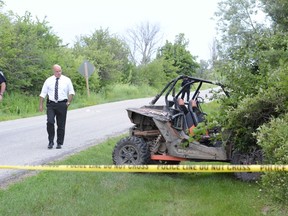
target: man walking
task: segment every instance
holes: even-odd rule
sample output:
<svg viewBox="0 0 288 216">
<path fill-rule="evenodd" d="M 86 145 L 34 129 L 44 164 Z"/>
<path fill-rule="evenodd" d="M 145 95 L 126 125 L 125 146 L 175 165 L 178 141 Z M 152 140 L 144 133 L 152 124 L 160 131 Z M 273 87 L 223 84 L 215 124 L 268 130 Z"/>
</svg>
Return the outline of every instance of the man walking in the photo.
<svg viewBox="0 0 288 216">
<path fill-rule="evenodd" d="M 2 71 L 0 69 L 0 102 L 3 98 L 3 95 L 6 89 L 6 80 L 4 75 Z"/>
<path fill-rule="evenodd" d="M 181 84 L 182 89 L 184 87 L 183 91 L 182 92 L 181 99 L 185 100 L 184 99 L 185 95 L 186 92 L 187 96 L 187 102 L 189 101 L 190 97 L 190 84 L 187 84 L 190 82 L 188 78 L 184 78 Z"/>
<path fill-rule="evenodd" d="M 64 140 L 65 130 L 66 121 L 67 109 L 71 102 L 75 94 L 71 79 L 61 74 L 62 72 L 61 66 L 56 64 L 52 68 L 54 75 L 46 79 L 42 88 L 41 95 L 40 93 L 39 111 L 42 112 L 43 110 L 43 105 L 45 97 L 48 95 L 47 102 L 47 128 L 49 144 L 48 145 L 48 149 L 52 149 L 54 144 L 55 130 L 54 126 L 55 122 L 55 118 L 56 116 L 57 128 L 57 145 L 56 149 L 60 149 L 63 144 Z"/>
</svg>

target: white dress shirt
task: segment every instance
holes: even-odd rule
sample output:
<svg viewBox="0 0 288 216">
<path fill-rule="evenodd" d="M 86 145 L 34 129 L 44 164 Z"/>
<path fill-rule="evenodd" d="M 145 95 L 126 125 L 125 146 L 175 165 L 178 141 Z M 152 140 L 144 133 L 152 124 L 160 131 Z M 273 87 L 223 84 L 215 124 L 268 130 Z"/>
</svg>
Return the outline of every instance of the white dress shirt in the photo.
<svg viewBox="0 0 288 216">
<path fill-rule="evenodd" d="M 58 81 L 58 101 L 62 101 L 66 99 L 68 99 L 68 95 L 75 95 L 74 89 L 71 81 L 70 78 L 67 77 L 63 75 L 61 75 Z M 40 94 L 40 97 L 45 98 L 48 94 L 49 100 L 56 102 L 55 97 L 54 99 L 55 93 L 55 88 L 56 78 L 54 75 L 46 79 L 42 88 L 42 90 Z"/>
</svg>

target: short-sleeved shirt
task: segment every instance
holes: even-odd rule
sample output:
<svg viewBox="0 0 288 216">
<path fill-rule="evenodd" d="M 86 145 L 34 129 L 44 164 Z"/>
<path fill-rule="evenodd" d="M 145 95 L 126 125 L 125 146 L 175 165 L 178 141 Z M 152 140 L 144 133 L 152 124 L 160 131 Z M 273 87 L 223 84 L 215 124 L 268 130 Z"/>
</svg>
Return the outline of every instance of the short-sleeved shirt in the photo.
<svg viewBox="0 0 288 216">
<path fill-rule="evenodd" d="M 63 75 L 61 75 L 58 81 L 58 101 L 62 101 L 63 100 L 68 99 L 68 95 L 75 95 L 75 92 L 71 81 L 70 78 L 67 77 Z M 54 75 L 46 79 L 42 88 L 41 92 L 39 96 L 43 98 L 45 98 L 48 94 L 49 100 L 56 102 L 55 97 L 54 99 L 55 94 L 55 90 L 56 78 Z"/>
<path fill-rule="evenodd" d="M 1 85 L 4 81 L 6 84 L 6 79 L 2 71 L 0 71 L 0 83 Z"/>
</svg>

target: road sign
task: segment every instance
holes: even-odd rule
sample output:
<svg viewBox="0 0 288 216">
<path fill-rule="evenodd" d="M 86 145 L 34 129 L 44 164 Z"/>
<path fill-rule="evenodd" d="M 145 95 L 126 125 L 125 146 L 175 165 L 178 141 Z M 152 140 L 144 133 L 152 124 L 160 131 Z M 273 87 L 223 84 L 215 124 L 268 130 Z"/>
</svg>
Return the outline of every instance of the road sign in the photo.
<svg viewBox="0 0 288 216">
<path fill-rule="evenodd" d="M 89 83 L 89 78 L 92 74 L 94 72 L 95 68 L 90 62 L 86 61 L 84 61 L 80 66 L 78 70 L 80 74 L 82 74 L 85 78 L 86 81 L 87 95 L 90 96 Z"/>
<path fill-rule="evenodd" d="M 90 62 L 86 61 L 84 61 L 80 66 L 78 70 L 80 74 L 81 74 L 86 77 L 86 76 L 89 77 L 92 75 L 95 70 L 95 68 Z"/>
</svg>

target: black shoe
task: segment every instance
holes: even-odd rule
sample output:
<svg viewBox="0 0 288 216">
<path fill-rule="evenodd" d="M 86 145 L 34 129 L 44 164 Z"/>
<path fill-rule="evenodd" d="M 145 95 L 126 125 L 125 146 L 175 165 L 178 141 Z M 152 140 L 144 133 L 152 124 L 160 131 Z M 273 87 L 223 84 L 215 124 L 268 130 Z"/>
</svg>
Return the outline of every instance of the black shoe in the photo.
<svg viewBox="0 0 288 216">
<path fill-rule="evenodd" d="M 49 142 L 48 147 L 48 149 L 52 149 L 54 144 L 53 142 Z"/>
<path fill-rule="evenodd" d="M 61 144 L 57 144 L 56 149 L 61 149 L 61 147 L 62 149 Z"/>
</svg>

